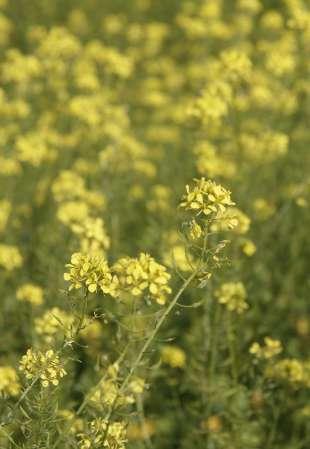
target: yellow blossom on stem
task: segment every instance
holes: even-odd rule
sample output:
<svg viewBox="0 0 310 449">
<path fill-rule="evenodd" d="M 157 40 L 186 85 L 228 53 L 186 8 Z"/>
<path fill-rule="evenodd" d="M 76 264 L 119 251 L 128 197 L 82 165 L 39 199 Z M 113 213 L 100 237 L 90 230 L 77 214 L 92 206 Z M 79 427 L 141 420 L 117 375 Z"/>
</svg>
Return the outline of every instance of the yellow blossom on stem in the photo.
<svg viewBox="0 0 310 449">
<path fill-rule="evenodd" d="M 32 349 L 28 349 L 26 354 L 21 357 L 19 369 L 23 372 L 26 378 L 31 381 L 38 378 L 42 387 L 47 388 L 49 385 L 56 386 L 59 384 L 59 380 L 67 374 L 63 367 L 58 355 L 52 350 L 49 350 L 44 353 Z"/>
</svg>

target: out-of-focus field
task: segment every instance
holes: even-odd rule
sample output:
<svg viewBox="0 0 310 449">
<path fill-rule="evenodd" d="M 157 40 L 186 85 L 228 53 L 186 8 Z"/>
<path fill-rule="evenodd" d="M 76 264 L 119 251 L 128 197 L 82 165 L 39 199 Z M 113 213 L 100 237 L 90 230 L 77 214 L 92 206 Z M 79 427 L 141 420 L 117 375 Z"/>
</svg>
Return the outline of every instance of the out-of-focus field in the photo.
<svg viewBox="0 0 310 449">
<path fill-rule="evenodd" d="M 0 0 L 0 449 L 310 449 L 310 318 L 309 314 L 310 144 L 310 9 L 307 0 Z"/>
</svg>

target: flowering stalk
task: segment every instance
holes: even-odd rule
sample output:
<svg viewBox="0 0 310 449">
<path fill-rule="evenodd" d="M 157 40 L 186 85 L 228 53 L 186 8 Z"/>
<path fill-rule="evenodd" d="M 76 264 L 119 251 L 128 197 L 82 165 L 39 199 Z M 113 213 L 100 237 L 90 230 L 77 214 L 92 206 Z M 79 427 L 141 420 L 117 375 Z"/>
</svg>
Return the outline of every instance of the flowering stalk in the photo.
<svg viewBox="0 0 310 449">
<path fill-rule="evenodd" d="M 183 293 L 197 275 L 200 269 L 200 263 L 194 272 L 193 272 L 183 284 L 166 309 L 163 313 L 150 335 L 146 341 L 138 354 L 127 375 L 123 381 L 113 402 L 110 407 L 105 419 L 109 423 L 106 430 L 105 437 L 107 434 L 109 425 L 114 412 L 116 408 L 117 401 L 120 396 L 125 390 L 128 385 L 130 380 L 138 367 L 144 355 L 150 346 L 158 332 L 168 316 L 175 306 Z"/>
</svg>

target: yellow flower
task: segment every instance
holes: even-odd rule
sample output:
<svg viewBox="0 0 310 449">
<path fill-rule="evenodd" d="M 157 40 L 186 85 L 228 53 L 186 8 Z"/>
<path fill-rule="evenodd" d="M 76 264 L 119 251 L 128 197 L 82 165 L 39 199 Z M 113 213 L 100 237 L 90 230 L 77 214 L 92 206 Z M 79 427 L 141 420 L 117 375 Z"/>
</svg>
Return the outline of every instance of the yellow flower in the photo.
<svg viewBox="0 0 310 449">
<path fill-rule="evenodd" d="M 95 255 L 85 255 L 81 253 L 74 253 L 71 257 L 71 263 L 66 265 L 70 270 L 64 274 L 64 280 L 71 282 L 69 289 L 69 291 L 73 289 L 78 289 L 85 287 L 91 294 L 100 290 L 105 294 L 109 294 L 114 297 L 118 296 L 118 280 L 116 276 L 112 274 L 106 260 L 102 257 Z"/>
<path fill-rule="evenodd" d="M 72 171 L 68 170 L 63 170 L 65 171 L 61 171 L 59 175 L 53 183 L 52 186 L 52 192 L 54 196 L 56 201 L 61 201 L 70 200 L 76 198 L 80 198 L 84 196 L 86 191 L 84 179 L 77 174 Z"/>
<path fill-rule="evenodd" d="M 57 213 L 57 217 L 60 221 L 66 225 L 70 225 L 72 223 L 84 221 L 88 217 L 89 213 L 89 208 L 86 202 L 80 201 L 64 201 L 58 208 Z"/>
<path fill-rule="evenodd" d="M 125 445 L 127 441 L 126 434 L 126 424 L 123 422 L 108 422 L 102 418 L 98 418 L 90 422 L 88 432 L 79 434 L 80 439 L 79 444 L 80 449 L 100 448 L 115 449 L 125 449 Z"/>
<path fill-rule="evenodd" d="M 18 379 L 17 373 L 16 373 L 15 369 L 9 366 L 0 366 L 0 392 L 6 395 L 11 396 L 16 396 L 20 393 L 21 386 Z"/>
<path fill-rule="evenodd" d="M 62 337 L 65 335 L 70 334 L 70 328 L 73 324 L 74 318 L 73 316 L 62 310 L 57 307 L 53 307 L 53 308 L 46 311 L 43 316 L 35 319 L 34 327 L 37 334 L 42 337 L 45 342 L 50 344 L 53 343 L 54 339 L 58 337 Z"/>
<path fill-rule="evenodd" d="M 19 369 L 23 372 L 26 378 L 31 381 L 37 377 L 43 387 L 46 388 L 50 385 L 56 386 L 59 384 L 59 380 L 67 374 L 62 365 L 59 358 L 53 350 L 49 350 L 44 353 L 30 349 L 28 349 L 26 354 L 21 357 Z"/>
<path fill-rule="evenodd" d="M 166 272 L 166 268 L 158 263 L 148 254 L 141 253 L 138 258 L 125 257 L 118 260 L 113 267 L 113 271 L 116 273 L 119 280 L 120 293 L 129 293 L 134 296 L 143 296 L 141 295 L 149 296 L 159 304 L 164 304 L 166 301 L 166 297 L 171 293 L 171 289 L 168 285 L 170 274 Z"/>
<path fill-rule="evenodd" d="M 250 257 L 254 255 L 256 251 L 256 246 L 253 241 L 249 240 L 250 239 L 246 239 L 242 241 L 241 245 L 243 253 L 247 256 Z"/>
<path fill-rule="evenodd" d="M 30 283 L 26 283 L 19 287 L 16 292 L 16 296 L 19 301 L 23 301 L 28 302 L 33 305 L 35 306 L 40 305 L 43 303 L 43 289 L 40 287 L 34 284 Z"/>
<path fill-rule="evenodd" d="M 142 394 L 144 390 L 145 384 L 145 380 L 139 377 L 135 377 L 130 383 L 129 386 L 129 390 L 133 392 L 131 393 L 138 394 Z"/>
<path fill-rule="evenodd" d="M 189 110 L 189 116 L 200 121 L 205 126 L 209 126 L 213 123 L 220 123 L 223 118 L 229 114 L 229 107 L 232 101 L 232 89 L 230 85 L 224 81 L 216 81 L 203 91 L 201 96 L 196 100 Z"/>
<path fill-rule="evenodd" d="M 229 79 L 233 81 L 238 81 L 244 79 L 249 79 L 251 72 L 252 66 L 251 62 L 246 54 L 237 50 L 233 49 L 229 49 L 222 52 L 220 56 L 221 62 L 223 67 L 224 75 Z"/>
<path fill-rule="evenodd" d="M 251 220 L 248 216 L 239 209 L 235 207 L 231 207 L 223 213 L 219 221 L 215 220 L 211 225 L 210 228 L 212 232 L 216 232 L 223 231 L 233 230 L 234 233 L 239 234 L 243 234 L 247 233 L 250 227 Z"/>
<path fill-rule="evenodd" d="M 262 359 L 268 359 L 272 358 L 281 353 L 283 349 L 282 346 L 281 342 L 278 340 L 273 340 L 273 339 L 269 337 L 265 337 L 264 340 L 265 345 L 263 346 L 256 342 L 252 344 L 249 350 L 250 353 L 256 357 Z"/>
<path fill-rule="evenodd" d="M 235 311 L 239 314 L 243 313 L 249 306 L 246 301 L 246 296 L 247 296 L 245 288 L 242 282 L 229 282 L 221 285 L 219 289 L 216 290 L 215 295 L 219 303 L 225 305 L 229 311 Z"/>
<path fill-rule="evenodd" d="M 18 175 L 21 171 L 21 167 L 20 162 L 12 158 L 8 158 L 0 156 L 0 173 L 1 175 L 10 176 Z"/>
<path fill-rule="evenodd" d="M 186 360 L 186 355 L 184 351 L 179 347 L 172 345 L 165 345 L 161 350 L 161 357 L 163 362 L 167 364 L 173 368 L 182 368 L 185 366 Z"/>
<path fill-rule="evenodd" d="M 196 240 L 200 238 L 203 234 L 203 232 L 201 226 L 194 220 L 193 219 L 190 223 L 190 229 L 189 233 L 190 237 L 192 240 Z"/>
<path fill-rule="evenodd" d="M 88 250 L 102 250 L 108 249 L 110 245 L 110 241 L 105 229 L 103 220 L 100 218 L 94 218 L 88 217 L 78 223 L 75 222 L 70 225 L 70 227 L 74 234 L 78 235 L 81 240 L 81 245 L 84 253 Z"/>
<path fill-rule="evenodd" d="M 196 215 L 203 214 L 206 216 L 213 214 L 217 217 L 221 217 L 227 208 L 234 205 L 230 197 L 230 192 L 215 182 L 202 178 L 194 180 L 194 187 L 186 186 L 186 193 L 184 196 L 180 206 L 190 211 L 195 211 Z"/>
<path fill-rule="evenodd" d="M 194 149 L 194 153 L 197 157 L 196 164 L 197 169 L 200 174 L 208 174 L 208 176 L 213 177 L 222 176 L 220 177 L 230 178 L 234 176 L 236 172 L 236 167 L 234 162 L 227 157 L 220 154 L 217 150 L 214 145 L 207 141 L 203 141 L 198 145 Z"/>
<path fill-rule="evenodd" d="M 289 383 L 295 388 L 299 388 L 303 387 L 310 388 L 310 361 L 302 361 L 295 359 L 283 359 L 274 364 L 270 364 L 266 369 L 265 375 L 269 378 L 285 381 Z"/>
<path fill-rule="evenodd" d="M 1 267 L 8 271 L 11 271 L 22 266 L 23 260 L 23 259 L 18 248 L 14 246 L 4 244 L 0 244 L 0 267 Z"/>
</svg>

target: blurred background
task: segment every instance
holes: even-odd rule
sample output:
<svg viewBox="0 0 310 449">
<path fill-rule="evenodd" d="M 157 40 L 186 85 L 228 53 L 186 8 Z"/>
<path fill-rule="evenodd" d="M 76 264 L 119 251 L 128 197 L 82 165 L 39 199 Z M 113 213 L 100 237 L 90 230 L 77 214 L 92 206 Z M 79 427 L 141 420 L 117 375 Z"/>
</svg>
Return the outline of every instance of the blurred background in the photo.
<svg viewBox="0 0 310 449">
<path fill-rule="evenodd" d="M 183 219 L 178 207 L 186 186 L 194 178 L 213 179 L 232 192 L 238 226 L 228 234 L 223 228 L 223 238 L 231 240 L 227 253 L 228 263 L 214 274 L 206 287 L 187 291 L 183 300 L 188 307 L 175 309 L 155 345 L 151 368 L 144 371 L 147 387 L 128 427 L 128 447 L 141 448 L 306 449 L 310 446 L 309 409 L 310 364 L 309 359 L 310 162 L 309 141 L 309 94 L 310 4 L 301 0 L 166 0 L 54 0 L 0 0 L 0 277 L 1 307 L 0 388 L 3 410 L 16 400 L 18 388 L 8 388 L 8 367 L 17 371 L 18 361 L 29 347 L 49 347 L 56 344 L 58 329 L 49 312 L 68 320 L 69 309 L 63 274 L 73 252 L 102 252 L 111 264 L 124 255 L 132 257 L 146 251 L 169 269 L 173 291 L 191 269 L 180 233 Z M 117 358 L 122 340 L 122 325 L 129 323 L 124 311 L 98 295 L 92 301 L 92 313 L 98 310 L 98 317 L 86 328 L 77 351 L 80 362 L 72 367 L 59 398 L 59 409 L 76 410 L 84 394 L 96 381 L 102 369 Z M 231 376 L 225 307 L 217 304 L 215 292 L 224 283 L 243 283 L 248 309 L 233 316 L 237 378 Z M 262 343 L 267 335 L 281 342 L 283 349 L 274 374 L 248 352 L 253 342 Z M 141 336 L 157 317 L 153 308 L 150 320 L 144 315 L 139 325 Z M 13 447 L 4 436 L 1 448 Z M 77 447 L 72 436 L 65 447 Z"/>
</svg>

